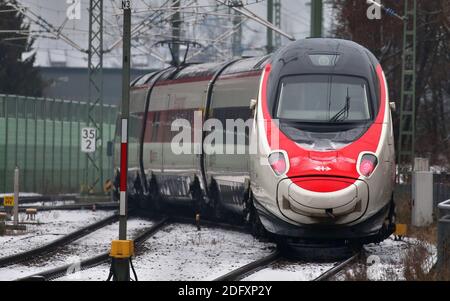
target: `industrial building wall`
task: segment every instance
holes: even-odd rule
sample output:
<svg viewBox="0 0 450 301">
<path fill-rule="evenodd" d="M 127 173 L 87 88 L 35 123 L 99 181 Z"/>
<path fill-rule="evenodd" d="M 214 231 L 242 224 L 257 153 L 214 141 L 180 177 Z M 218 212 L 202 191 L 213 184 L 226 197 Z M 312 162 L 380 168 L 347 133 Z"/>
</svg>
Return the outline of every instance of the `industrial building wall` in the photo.
<svg viewBox="0 0 450 301">
<path fill-rule="evenodd" d="M 86 124 L 88 104 L 84 102 L 42 98 L 25 97 L 0 94 L 0 193 L 13 192 L 13 176 L 15 167 L 18 166 L 20 170 L 20 192 L 50 193 L 55 192 L 80 192 L 81 188 L 85 182 L 85 164 L 86 156 L 80 149 L 81 130 Z M 112 173 L 112 158 L 107 156 L 106 142 L 113 139 L 115 132 L 115 122 L 117 115 L 117 106 L 104 105 L 103 134 L 101 141 L 104 145 L 104 172 L 106 180 Z M 100 113 L 100 107 L 97 107 L 96 113 Z"/>
</svg>

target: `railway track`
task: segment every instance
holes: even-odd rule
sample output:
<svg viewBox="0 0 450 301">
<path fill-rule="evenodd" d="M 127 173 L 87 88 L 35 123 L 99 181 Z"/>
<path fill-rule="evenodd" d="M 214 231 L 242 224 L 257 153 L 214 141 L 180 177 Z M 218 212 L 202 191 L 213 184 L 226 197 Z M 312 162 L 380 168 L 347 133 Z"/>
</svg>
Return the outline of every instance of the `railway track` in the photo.
<svg viewBox="0 0 450 301">
<path fill-rule="evenodd" d="M 170 217 L 165 217 L 161 218 L 151 227 L 134 238 L 135 250 L 139 251 L 142 244 L 150 237 L 167 225 L 171 223 L 190 224 L 196 224 L 196 219 L 183 216 L 172 216 Z M 47 281 L 56 279 L 68 275 L 73 268 L 73 264 L 69 264 L 44 271 L 22 278 L 15 280 L 22 281 Z M 80 270 L 86 270 L 104 263 L 110 260 L 109 252 L 106 252 L 81 261 L 78 266 Z M 247 228 L 231 224 L 219 223 L 207 220 L 200 220 L 200 227 L 213 227 L 235 231 L 243 233 L 249 233 Z M 139 217 L 150 218 L 150 216 L 140 214 Z"/>
<path fill-rule="evenodd" d="M 54 204 L 60 202 L 64 205 L 76 205 L 81 204 L 79 205 L 100 204 L 107 204 L 111 203 L 109 196 L 104 196 L 96 197 L 92 199 L 86 199 L 79 195 L 43 195 L 39 196 L 20 196 L 20 207 L 27 207 L 26 205 L 37 203 L 43 203 L 41 204 L 49 203 L 54 205 L 50 206 L 58 206 Z M 42 205 L 43 208 L 47 206 Z"/>
<path fill-rule="evenodd" d="M 36 209 L 39 211 L 43 211 L 64 210 L 78 210 L 91 209 L 95 206 L 96 210 L 113 210 L 118 208 L 119 204 L 116 202 L 109 202 L 105 203 L 101 202 L 94 202 L 94 203 L 72 204 L 63 205 L 47 206 L 20 206 L 19 208 L 19 212 L 26 212 L 26 210 L 31 208 Z"/>
<path fill-rule="evenodd" d="M 249 263 L 213 280 L 215 281 L 239 281 L 283 259 L 281 252 L 277 250 L 264 257 Z M 178 216 L 160 218 L 155 224 L 134 238 L 136 251 L 139 251 L 142 244 L 150 237 L 170 223 L 194 224 L 195 225 L 197 221 L 193 218 Z M 45 281 L 52 280 L 69 275 L 74 263 L 43 271 L 17 280 L 24 281 Z M 314 279 L 312 281 L 325 281 L 329 280 L 357 259 L 360 254 L 360 251 L 349 258 L 337 264 Z M 83 260 L 76 266 L 81 270 L 86 270 L 104 263 L 110 260 L 109 252 L 105 252 Z M 201 220 L 199 226 L 215 227 L 245 233 L 249 232 L 247 228 L 235 225 L 215 222 L 206 220 Z M 40 252 L 37 253 L 40 255 L 44 255 L 52 250 L 45 248 Z M 26 260 L 20 257 L 23 254 L 16 254 L 16 262 Z M 31 250 L 26 257 L 35 256 L 37 250 Z M 56 244 L 52 249 L 53 250 L 63 245 Z M 80 229 L 78 232 L 84 231 L 86 229 Z M 0 258 L 0 267 L 2 262 Z M 104 221 L 100 221 L 97 225 Z M 65 243 L 75 240 L 73 239 Z M 144 216 L 148 219 L 150 217 Z M 97 229 L 102 227 L 98 226 Z M 8 261 L 11 263 L 14 261 Z"/>
<path fill-rule="evenodd" d="M 70 264 L 62 266 L 56 268 L 44 271 L 22 278 L 15 280 L 20 281 L 48 281 L 56 279 L 67 275 L 69 271 L 73 268 L 73 264 Z M 166 217 L 163 217 L 157 222 L 149 228 L 134 238 L 135 250 L 138 252 L 143 242 L 144 242 L 167 224 L 170 219 Z M 110 259 L 109 252 L 105 252 L 100 254 L 81 261 L 79 265 L 80 270 L 85 270 L 96 266 L 106 262 Z"/>
<path fill-rule="evenodd" d="M 85 236 L 118 220 L 119 215 L 114 215 L 103 219 L 97 222 L 75 231 L 61 237 L 49 243 L 33 249 L 27 251 L 12 255 L 0 258 L 0 267 L 4 267 L 10 265 L 27 261 L 34 259 L 39 256 L 43 256 L 51 252 L 72 242 Z"/>
<path fill-rule="evenodd" d="M 249 275 L 254 273 L 281 259 L 281 254 L 279 251 L 275 251 L 267 256 L 252 262 L 215 279 L 213 281 L 237 281 L 241 280 L 245 278 Z"/>
<path fill-rule="evenodd" d="M 224 275 L 213 280 L 215 281 L 239 281 L 277 262 L 283 258 L 282 254 L 278 251 L 275 251 L 267 256 L 260 259 L 254 261 L 248 264 L 238 268 Z M 360 256 L 361 252 L 358 252 L 353 255 L 347 259 L 337 264 L 330 269 L 326 271 L 316 278 L 312 279 L 312 281 L 327 281 L 332 279 L 336 275 L 356 260 Z"/>
<path fill-rule="evenodd" d="M 326 271 L 319 276 L 314 279 L 313 281 L 326 281 L 330 280 L 336 275 L 342 271 L 345 268 L 355 261 L 361 255 L 361 251 L 359 251 L 347 259 L 339 263 L 330 269 Z"/>
<path fill-rule="evenodd" d="M 67 201 L 75 201 L 80 197 L 77 195 L 44 195 L 40 196 L 21 196 L 20 199 L 20 203 L 22 204 L 26 204 L 40 202 L 46 202 Z"/>
</svg>

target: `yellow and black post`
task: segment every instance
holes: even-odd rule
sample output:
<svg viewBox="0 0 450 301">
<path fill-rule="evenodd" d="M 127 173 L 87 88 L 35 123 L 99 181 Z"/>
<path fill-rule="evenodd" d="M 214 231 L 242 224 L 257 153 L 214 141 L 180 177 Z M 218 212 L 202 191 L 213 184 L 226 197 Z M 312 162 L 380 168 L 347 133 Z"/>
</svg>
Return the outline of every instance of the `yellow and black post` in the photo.
<svg viewBox="0 0 450 301">
<path fill-rule="evenodd" d="M 131 240 L 113 240 L 111 246 L 110 256 L 112 259 L 112 264 L 111 275 L 114 281 L 130 281 L 130 265 L 131 257 L 134 256 L 134 242 Z"/>
<path fill-rule="evenodd" d="M 128 197 L 127 192 L 128 155 L 128 130 L 129 108 L 130 84 L 131 37 L 131 0 L 122 0 L 123 18 L 123 64 L 122 87 L 121 131 L 120 177 L 120 181 L 119 240 L 113 241 L 111 246 L 112 268 L 112 276 L 115 281 L 130 281 L 130 260 L 134 250 L 133 242 L 127 239 L 127 201 Z"/>
</svg>

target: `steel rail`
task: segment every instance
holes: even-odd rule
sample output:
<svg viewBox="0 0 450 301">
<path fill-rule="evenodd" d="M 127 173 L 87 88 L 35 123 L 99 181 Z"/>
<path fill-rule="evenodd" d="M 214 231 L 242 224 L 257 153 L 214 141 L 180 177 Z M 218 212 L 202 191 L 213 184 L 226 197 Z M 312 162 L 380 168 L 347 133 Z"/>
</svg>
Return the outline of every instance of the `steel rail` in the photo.
<svg viewBox="0 0 450 301">
<path fill-rule="evenodd" d="M 16 279 L 16 281 L 47 281 L 52 280 L 63 277 L 71 273 L 67 273 L 73 269 L 73 264 L 69 264 L 45 271 L 44 271 L 22 278 Z M 157 222 L 145 231 L 134 238 L 135 250 L 139 251 L 141 246 L 148 238 L 152 236 L 158 231 L 162 229 L 167 223 L 169 221 L 169 217 L 163 217 Z M 104 252 L 104 253 L 82 260 L 79 264 L 80 269 L 84 270 L 92 268 L 110 260 L 109 252 Z"/>
<path fill-rule="evenodd" d="M 242 279 L 251 274 L 255 273 L 260 270 L 277 261 L 282 257 L 279 251 L 275 251 L 267 256 L 252 262 L 236 269 L 224 275 L 213 280 L 216 281 L 238 281 Z"/>
<path fill-rule="evenodd" d="M 361 253 L 361 251 L 357 252 L 349 258 L 339 263 L 330 269 L 326 271 L 319 276 L 312 280 L 315 281 L 326 281 L 330 280 L 330 279 L 341 271 L 351 263 L 357 259 Z"/>
<path fill-rule="evenodd" d="M 96 211 L 97 210 L 113 210 L 118 209 L 119 205 L 117 202 L 111 202 L 105 203 L 102 202 L 98 203 L 94 203 L 72 204 L 63 205 L 45 206 L 20 206 L 19 208 L 19 212 L 26 212 L 27 209 L 37 209 L 38 212 L 45 211 L 68 210 L 66 211 L 75 210 L 90 210 L 95 206 Z M 0 210 L 0 212 L 1 212 L 5 210 Z"/>
<path fill-rule="evenodd" d="M 19 203 L 22 204 L 26 204 L 38 202 L 45 202 L 66 201 L 75 201 L 80 197 L 76 195 L 46 195 L 44 196 L 19 196 Z"/>
<path fill-rule="evenodd" d="M 103 219 L 93 224 L 89 225 L 85 227 L 63 236 L 49 243 L 27 251 L 12 255 L 6 257 L 0 258 L 0 267 L 8 266 L 13 264 L 31 260 L 38 256 L 41 256 L 55 250 L 60 247 L 67 245 L 67 244 L 85 236 L 118 220 L 118 215 L 114 215 Z"/>
</svg>

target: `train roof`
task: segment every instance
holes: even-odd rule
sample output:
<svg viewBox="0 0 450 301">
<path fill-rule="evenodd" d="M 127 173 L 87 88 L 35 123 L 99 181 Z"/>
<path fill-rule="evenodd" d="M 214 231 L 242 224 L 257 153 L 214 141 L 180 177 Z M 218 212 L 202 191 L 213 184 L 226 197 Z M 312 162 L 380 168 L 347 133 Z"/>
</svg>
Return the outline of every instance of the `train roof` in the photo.
<svg viewBox="0 0 450 301">
<path fill-rule="evenodd" d="M 220 70 L 222 66 L 229 62 L 211 62 L 213 63 L 192 64 L 186 66 L 170 77 L 174 80 L 177 80 L 191 78 L 202 78 L 207 79 L 212 77 L 216 72 Z M 222 75 L 256 71 L 261 70 L 269 59 L 271 55 L 262 56 L 239 59 L 226 68 L 222 73 Z M 148 83 L 158 71 L 154 71 L 144 75 L 132 82 L 130 86 L 139 86 Z M 162 80 L 167 79 L 171 72 L 167 72 L 159 79 Z M 175 67 L 172 67 L 167 70 L 175 70 Z"/>
<path fill-rule="evenodd" d="M 369 91 L 371 94 L 371 99 L 376 100 L 379 98 L 379 83 L 376 68 L 379 63 L 373 54 L 366 48 L 354 42 L 348 40 L 327 38 L 307 38 L 309 39 L 300 40 L 293 42 L 282 48 L 272 55 L 272 59 L 271 78 L 276 79 L 268 82 L 268 92 L 270 96 L 270 106 L 275 102 L 279 81 L 283 77 L 314 74 L 343 75 L 354 76 L 366 79 L 369 85 Z M 374 100 L 374 111 L 377 112 L 379 103 Z"/>
<path fill-rule="evenodd" d="M 362 46 L 354 42 L 348 40 L 328 38 L 309 38 L 293 42 L 281 48 L 275 53 L 270 55 L 239 59 L 223 70 L 222 75 L 232 74 L 245 72 L 258 71 L 262 69 L 270 59 L 274 59 L 273 64 L 277 65 L 281 60 L 288 63 L 283 63 L 284 67 L 283 74 L 295 73 L 299 70 L 315 72 L 318 67 L 311 66 L 307 57 L 309 54 L 322 53 L 335 53 L 340 55 L 340 59 L 337 65 L 329 69 L 335 72 L 341 72 L 345 71 L 362 76 L 367 76 L 371 71 L 369 66 L 374 67 L 379 63 L 374 55 L 368 50 Z M 177 72 L 165 72 L 159 80 L 166 80 L 169 78 L 175 80 L 197 78 L 207 80 L 213 76 L 222 66 L 229 62 L 209 62 L 211 63 L 192 64 L 185 66 L 177 71 L 174 66 L 167 69 Z M 130 86 L 139 86 L 147 84 L 159 70 L 144 75 L 132 82 Z M 361 62 L 366 62 L 366 68 L 361 68 Z"/>
<path fill-rule="evenodd" d="M 361 76 L 369 78 L 373 70 L 379 63 L 373 54 L 366 48 L 354 42 L 349 40 L 329 38 L 310 38 L 306 39 L 300 40 L 291 43 L 277 51 L 272 57 L 273 61 L 273 67 L 280 66 L 281 75 L 288 74 L 295 74 L 299 72 L 306 73 L 310 72 L 315 73 L 319 71 L 331 73 L 347 73 Z M 334 64 L 324 65 L 317 64 L 311 61 L 313 55 L 337 55 L 338 57 Z"/>
</svg>

